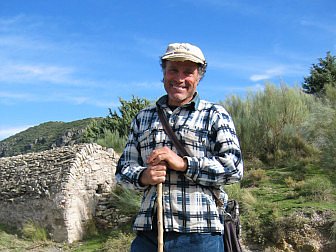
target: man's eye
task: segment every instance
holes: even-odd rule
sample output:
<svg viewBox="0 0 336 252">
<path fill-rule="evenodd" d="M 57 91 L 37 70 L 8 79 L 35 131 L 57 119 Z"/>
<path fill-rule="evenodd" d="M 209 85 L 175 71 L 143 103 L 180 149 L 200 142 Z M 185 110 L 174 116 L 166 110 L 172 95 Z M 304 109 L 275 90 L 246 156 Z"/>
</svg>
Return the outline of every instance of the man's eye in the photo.
<svg viewBox="0 0 336 252">
<path fill-rule="evenodd" d="M 177 69 L 168 69 L 168 72 L 171 73 L 177 73 Z"/>
</svg>

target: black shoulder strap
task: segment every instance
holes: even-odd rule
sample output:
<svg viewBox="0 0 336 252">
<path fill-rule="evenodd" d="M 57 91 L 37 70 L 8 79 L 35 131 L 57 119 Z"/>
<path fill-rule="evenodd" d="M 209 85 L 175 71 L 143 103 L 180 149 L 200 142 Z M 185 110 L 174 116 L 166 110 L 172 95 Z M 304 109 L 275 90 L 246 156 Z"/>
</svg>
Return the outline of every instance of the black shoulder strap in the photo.
<svg viewBox="0 0 336 252">
<path fill-rule="evenodd" d="M 159 117 L 160 120 L 166 133 L 169 137 L 170 139 L 173 143 L 177 150 L 180 155 L 185 156 L 189 156 L 188 152 L 186 150 L 179 140 L 177 138 L 171 127 L 165 114 L 164 113 L 164 112 L 160 106 L 157 106 L 157 109 Z"/>
</svg>

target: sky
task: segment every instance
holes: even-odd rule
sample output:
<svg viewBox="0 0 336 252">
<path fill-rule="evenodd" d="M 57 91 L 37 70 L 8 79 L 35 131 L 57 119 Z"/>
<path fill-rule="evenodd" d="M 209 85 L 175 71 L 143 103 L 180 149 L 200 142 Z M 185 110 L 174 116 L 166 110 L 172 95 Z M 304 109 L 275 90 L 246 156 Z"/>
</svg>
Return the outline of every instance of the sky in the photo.
<svg viewBox="0 0 336 252">
<path fill-rule="evenodd" d="M 208 62 L 207 72 L 197 88 L 202 99 L 217 102 L 223 101 L 230 96 L 244 97 L 249 92 L 262 91 L 266 83 L 278 85 L 301 86 L 311 67 L 329 51 L 334 55 L 336 51 L 336 0 L 253 0 L 152 0 L 132 1 L 98 0 L 0 0 L 0 140 L 33 126 L 50 121 L 60 121 L 67 122 L 92 117 L 107 117 L 109 108 L 116 111 L 120 105 L 119 99 L 131 100 L 133 96 L 154 101 L 165 93 L 162 82 L 162 72 L 158 61 L 169 43 L 178 42 L 189 42 L 201 48 Z"/>
</svg>

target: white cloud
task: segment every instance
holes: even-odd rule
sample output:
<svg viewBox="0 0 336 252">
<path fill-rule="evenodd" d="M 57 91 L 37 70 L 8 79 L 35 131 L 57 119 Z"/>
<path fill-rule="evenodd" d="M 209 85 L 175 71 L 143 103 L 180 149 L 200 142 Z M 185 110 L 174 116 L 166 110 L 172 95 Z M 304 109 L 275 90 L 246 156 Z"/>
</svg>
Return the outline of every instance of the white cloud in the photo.
<svg viewBox="0 0 336 252">
<path fill-rule="evenodd" d="M 66 84 L 71 83 L 79 83 L 72 75 L 74 72 L 74 70 L 70 68 L 51 65 L 23 64 L 5 64 L 0 67 L 0 81 L 4 82 L 17 83 L 29 83 L 29 84 L 33 83 L 38 84 L 39 82 L 62 83 Z"/>
<path fill-rule="evenodd" d="M 282 67 L 277 67 L 268 69 L 263 72 L 264 73 L 258 74 L 254 74 L 250 76 L 250 80 L 254 82 L 258 81 L 271 79 L 275 77 L 279 77 L 285 74 L 285 68 L 281 66 Z"/>
<path fill-rule="evenodd" d="M 250 80 L 255 81 L 253 82 L 257 81 L 270 79 L 270 76 L 265 74 L 254 74 L 256 75 L 252 75 L 250 78 Z"/>
<path fill-rule="evenodd" d="M 4 128 L 0 128 L 0 140 L 2 140 L 16 134 L 29 128 L 33 126 L 34 125 L 24 125 L 20 126 Z"/>
</svg>

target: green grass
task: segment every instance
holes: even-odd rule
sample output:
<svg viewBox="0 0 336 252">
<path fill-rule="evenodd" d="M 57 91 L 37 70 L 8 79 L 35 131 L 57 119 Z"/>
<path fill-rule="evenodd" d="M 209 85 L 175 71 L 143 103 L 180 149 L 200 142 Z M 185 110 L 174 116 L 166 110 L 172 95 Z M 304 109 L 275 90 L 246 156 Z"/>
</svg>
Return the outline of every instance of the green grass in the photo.
<svg viewBox="0 0 336 252">
<path fill-rule="evenodd" d="M 27 251 L 45 251 L 44 249 L 48 246 L 50 246 L 51 242 L 49 241 L 35 241 L 28 239 L 26 239 L 18 235 L 19 231 L 3 226 L 5 225 L 0 225 L 0 251 L 11 251 L 16 252 Z"/>
<path fill-rule="evenodd" d="M 0 226 L 0 251 L 9 251 L 13 252 L 32 251 L 36 252 L 51 251 L 81 252 L 83 251 L 88 252 L 114 252 L 112 251 L 124 252 L 129 251 L 130 244 L 134 237 L 134 233 L 128 233 L 122 232 L 117 230 L 112 232 L 106 233 L 100 233 L 91 237 L 89 237 L 83 241 L 77 242 L 70 244 L 55 243 L 49 240 L 35 240 L 23 237 L 16 234 L 11 230 L 4 226 Z"/>
</svg>

